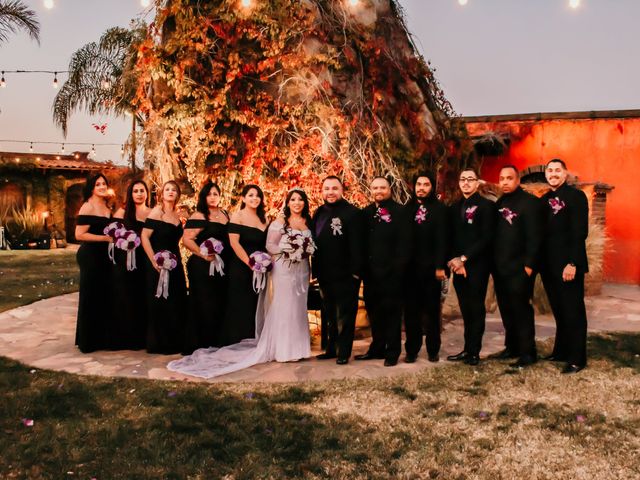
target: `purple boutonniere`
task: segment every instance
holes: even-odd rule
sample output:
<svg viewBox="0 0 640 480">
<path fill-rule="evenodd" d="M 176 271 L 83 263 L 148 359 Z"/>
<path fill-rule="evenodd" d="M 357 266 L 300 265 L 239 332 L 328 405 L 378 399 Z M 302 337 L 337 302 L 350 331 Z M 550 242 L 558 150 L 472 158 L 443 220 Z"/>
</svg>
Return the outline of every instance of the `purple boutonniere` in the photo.
<svg viewBox="0 0 640 480">
<path fill-rule="evenodd" d="M 508 208 L 505 208 L 507 207 L 499 209 L 499 211 L 505 220 L 511 225 L 513 224 L 513 220 L 519 215 L 515 212 L 514 212 Z"/>
<path fill-rule="evenodd" d="M 552 210 L 554 215 L 558 214 L 566 205 L 565 202 L 557 197 L 549 198 L 548 202 Z"/>
<path fill-rule="evenodd" d="M 421 224 L 426 221 L 426 218 L 428 211 L 425 206 L 421 205 L 420 205 L 415 215 L 414 219 L 416 223 Z"/>
<path fill-rule="evenodd" d="M 472 224 L 473 222 L 474 217 L 478 207 L 476 204 L 475 206 L 469 207 L 465 210 L 465 218 L 468 224 Z"/>
<path fill-rule="evenodd" d="M 385 208 L 383 207 L 378 207 L 374 216 L 374 220 L 375 219 L 379 222 L 381 222 L 390 223 L 392 219 L 390 212 Z"/>
</svg>

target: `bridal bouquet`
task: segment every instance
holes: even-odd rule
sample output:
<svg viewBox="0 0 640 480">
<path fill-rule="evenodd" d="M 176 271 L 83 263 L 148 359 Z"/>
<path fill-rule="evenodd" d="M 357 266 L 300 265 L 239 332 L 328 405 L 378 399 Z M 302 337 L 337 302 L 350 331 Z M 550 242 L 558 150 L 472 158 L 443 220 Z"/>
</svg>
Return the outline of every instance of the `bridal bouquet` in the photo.
<svg viewBox="0 0 640 480">
<path fill-rule="evenodd" d="M 154 255 L 154 259 L 161 270 L 155 296 L 158 298 L 161 296 L 166 299 L 169 294 L 169 272 L 175 268 L 178 264 L 176 255 L 168 250 L 161 250 Z"/>
<path fill-rule="evenodd" d="M 300 233 L 288 232 L 284 234 L 285 245 L 282 249 L 281 257 L 290 264 L 302 262 L 302 261 L 306 260 L 312 256 L 316 249 L 316 245 L 310 235 L 304 235 Z"/>
<path fill-rule="evenodd" d="M 224 276 L 223 267 L 224 269 L 224 263 L 220 255 L 224 248 L 223 242 L 211 237 L 201 243 L 200 247 L 200 253 L 206 256 L 214 256 L 214 259 L 210 263 L 209 275 L 213 277 L 217 271 L 222 276 Z"/>
<path fill-rule="evenodd" d="M 249 257 L 249 265 L 253 272 L 253 287 L 255 292 L 258 293 L 263 290 L 266 285 L 266 273 L 270 271 L 273 267 L 271 257 L 268 253 L 260 251 L 254 251 Z"/>
<path fill-rule="evenodd" d="M 116 231 L 117 236 L 115 243 L 116 247 L 127 252 L 127 270 L 132 271 L 137 268 L 136 263 L 135 249 L 139 246 L 141 242 L 140 238 L 134 230 L 123 230 L 125 229 Z"/>
<path fill-rule="evenodd" d="M 113 239 L 113 242 L 110 242 L 108 246 L 108 255 L 110 260 L 115 264 L 114 251 L 114 244 L 118 237 L 119 233 L 126 230 L 124 225 L 120 222 L 115 221 L 110 223 L 104 228 L 103 233 Z"/>
</svg>

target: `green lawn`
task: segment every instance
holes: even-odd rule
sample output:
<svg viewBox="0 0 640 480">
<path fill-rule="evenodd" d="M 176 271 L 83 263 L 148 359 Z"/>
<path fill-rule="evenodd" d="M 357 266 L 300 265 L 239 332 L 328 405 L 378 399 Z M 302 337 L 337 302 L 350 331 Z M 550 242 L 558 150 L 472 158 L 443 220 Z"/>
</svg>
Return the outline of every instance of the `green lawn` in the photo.
<svg viewBox="0 0 640 480">
<path fill-rule="evenodd" d="M 609 334 L 589 337 L 590 368 L 569 378 L 559 374 L 557 365 L 544 362 L 520 373 L 510 372 L 502 362 L 484 362 L 476 369 L 458 365 L 447 365 L 398 378 L 369 380 L 360 379 L 292 385 L 234 384 L 216 385 L 82 376 L 36 369 L 0 357 L 0 478 L 5 479 L 283 479 L 522 479 L 640 479 L 640 334 Z M 75 279 L 73 255 L 54 253 L 23 257 L 21 251 L 8 268 L 3 261 L 0 291 L 18 292 L 5 275 L 9 269 L 20 275 L 21 288 L 37 284 L 35 295 L 21 297 L 12 304 L 35 300 L 39 294 L 66 292 L 64 280 Z M 52 277 L 51 266 L 62 281 L 48 287 L 45 280 Z M 548 352 L 550 343 L 540 345 L 541 351 Z"/>
<path fill-rule="evenodd" d="M 75 257 L 76 252 L 75 248 L 69 247 L 65 249 L 41 250 L 14 250 L 10 251 L 0 250 L 0 312 L 46 298 L 76 291 L 78 287 L 79 272 Z"/>
</svg>

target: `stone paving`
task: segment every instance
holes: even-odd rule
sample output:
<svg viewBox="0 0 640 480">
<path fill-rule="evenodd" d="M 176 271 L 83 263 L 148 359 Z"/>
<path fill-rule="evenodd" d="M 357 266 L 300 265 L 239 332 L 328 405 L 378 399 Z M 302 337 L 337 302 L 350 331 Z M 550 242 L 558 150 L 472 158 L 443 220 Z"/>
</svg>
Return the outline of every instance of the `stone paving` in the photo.
<svg viewBox="0 0 640 480">
<path fill-rule="evenodd" d="M 165 367 L 168 361 L 181 357 L 148 354 L 143 351 L 102 351 L 89 354 L 81 354 L 74 345 L 75 325 L 78 294 L 74 293 L 41 301 L 0 313 L 0 354 L 37 368 L 59 370 L 77 374 L 173 380 L 206 381 L 168 371 Z M 210 380 L 210 382 L 283 382 L 316 381 L 347 378 L 371 378 L 403 374 L 435 367 L 447 362 L 428 363 L 424 349 L 415 364 L 405 364 L 402 357 L 396 367 L 384 367 L 381 360 L 358 362 L 351 360 L 347 366 L 337 366 L 333 360 L 319 361 L 314 358 L 297 362 L 263 364 Z M 589 331 L 640 331 L 640 286 L 605 284 L 601 295 L 587 298 Z M 501 350 L 503 343 L 503 329 L 498 312 L 488 315 L 482 356 Z M 462 349 L 462 322 L 459 318 L 447 323 L 444 328 L 441 359 Z M 555 327 L 551 315 L 538 315 L 536 319 L 537 339 L 545 339 L 554 335 Z M 360 339 L 354 343 L 354 354 L 365 353 L 370 339 Z M 320 353 L 319 346 L 314 343 L 313 354 Z"/>
</svg>

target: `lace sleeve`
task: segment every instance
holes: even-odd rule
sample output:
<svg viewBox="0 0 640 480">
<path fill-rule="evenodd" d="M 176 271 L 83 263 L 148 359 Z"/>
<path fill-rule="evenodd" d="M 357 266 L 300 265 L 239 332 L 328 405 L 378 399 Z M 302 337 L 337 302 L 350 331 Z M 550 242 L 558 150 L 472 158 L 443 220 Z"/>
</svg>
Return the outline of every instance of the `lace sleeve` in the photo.
<svg viewBox="0 0 640 480">
<path fill-rule="evenodd" d="M 268 228 L 266 244 L 266 248 L 269 253 L 273 255 L 281 253 L 281 249 L 279 245 L 281 238 L 283 234 L 283 225 L 275 220 Z"/>
</svg>

